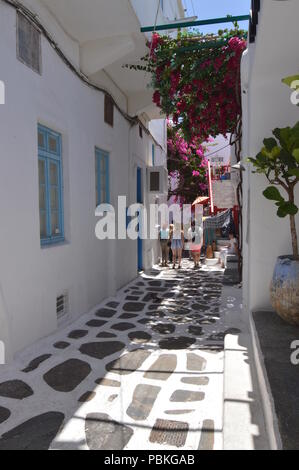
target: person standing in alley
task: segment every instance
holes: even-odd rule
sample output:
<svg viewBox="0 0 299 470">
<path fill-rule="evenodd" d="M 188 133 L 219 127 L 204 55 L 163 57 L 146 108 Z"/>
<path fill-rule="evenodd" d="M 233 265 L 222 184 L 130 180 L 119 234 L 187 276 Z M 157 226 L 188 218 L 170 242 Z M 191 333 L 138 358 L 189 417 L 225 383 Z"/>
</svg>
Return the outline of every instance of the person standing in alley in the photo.
<svg viewBox="0 0 299 470">
<path fill-rule="evenodd" d="M 166 267 L 168 266 L 169 254 L 170 231 L 167 225 L 168 224 L 163 224 L 163 225 L 160 231 L 159 237 L 162 255 L 162 267 Z"/>
<path fill-rule="evenodd" d="M 223 251 L 221 253 L 221 258 L 220 256 L 221 264 L 222 268 L 226 268 L 226 264 L 227 256 L 230 255 L 234 255 L 238 256 L 239 252 L 238 245 L 238 241 L 233 232 L 229 232 L 229 244 L 225 246 Z"/>
<path fill-rule="evenodd" d="M 203 230 L 201 226 L 200 225 L 196 225 L 195 221 L 192 221 L 192 225 L 188 231 L 188 238 L 190 245 L 190 249 L 194 263 L 194 269 L 199 268 L 200 264 L 200 260 L 202 247 L 203 243 Z"/>
<path fill-rule="evenodd" d="M 171 245 L 173 256 L 173 269 L 177 268 L 176 267 L 176 260 L 178 260 L 178 269 L 181 269 L 182 254 L 184 245 L 184 231 L 181 224 L 177 222 L 174 226 Z"/>
</svg>

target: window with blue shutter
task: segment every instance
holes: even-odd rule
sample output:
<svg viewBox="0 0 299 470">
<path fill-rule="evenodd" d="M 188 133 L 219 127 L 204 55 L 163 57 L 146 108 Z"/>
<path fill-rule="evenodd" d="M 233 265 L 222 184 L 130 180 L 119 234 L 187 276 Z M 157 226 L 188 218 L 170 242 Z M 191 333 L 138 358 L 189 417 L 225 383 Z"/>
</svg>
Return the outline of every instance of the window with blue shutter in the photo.
<svg viewBox="0 0 299 470">
<path fill-rule="evenodd" d="M 96 147 L 95 157 L 96 171 L 95 169 L 96 181 L 96 205 L 105 204 L 110 204 L 110 186 L 109 163 L 109 153 L 106 152 L 97 148 Z"/>
<path fill-rule="evenodd" d="M 61 135 L 45 127 L 38 125 L 38 155 L 39 177 L 39 199 L 40 221 L 40 231 L 41 245 L 48 245 L 58 243 L 64 240 L 63 200 L 62 158 L 62 142 Z"/>
</svg>

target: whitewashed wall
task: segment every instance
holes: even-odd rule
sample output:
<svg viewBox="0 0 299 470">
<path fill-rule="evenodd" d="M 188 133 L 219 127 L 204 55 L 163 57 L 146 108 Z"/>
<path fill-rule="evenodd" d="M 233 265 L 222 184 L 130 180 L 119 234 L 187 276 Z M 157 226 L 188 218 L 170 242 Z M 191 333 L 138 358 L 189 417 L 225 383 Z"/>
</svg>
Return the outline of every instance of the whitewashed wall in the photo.
<svg viewBox="0 0 299 470">
<path fill-rule="evenodd" d="M 157 16 L 157 24 L 163 24 L 170 20 L 180 19 L 185 16 L 184 11 L 183 5 L 181 0 L 163 0 L 163 11 L 161 7 L 162 3 L 160 1 L 160 7 L 157 15 L 158 0 L 130 0 L 133 7 L 135 11 L 143 26 L 151 26 L 155 24 L 156 14 Z"/>
<path fill-rule="evenodd" d="M 6 341 L 8 356 L 57 329 L 56 308 L 56 297 L 68 289 L 70 298 L 69 319 L 73 319 L 85 313 L 137 275 L 137 243 L 129 241 L 98 241 L 95 236 L 95 154 L 95 146 L 110 152 L 111 202 L 116 204 L 118 195 L 128 195 L 128 202 L 136 202 L 136 166 L 143 167 L 145 181 L 146 166 L 151 166 L 151 153 L 152 139 L 144 133 L 142 141 L 139 136 L 138 126 L 132 128 L 115 109 L 114 129 L 104 123 L 104 95 L 87 87 L 66 67 L 46 40 L 42 38 L 43 73 L 41 77 L 16 59 L 16 11 L 0 1 L 0 79 L 6 83 L 6 105 L 0 107 L 0 212 L 1 216 L 0 245 L 0 338 Z M 63 135 L 64 204 L 66 241 L 63 245 L 40 249 L 38 175 L 37 123 L 43 124 Z M 146 245 L 144 259 L 146 267 L 157 257 L 157 243 Z M 63 43 L 62 48 L 66 50 L 72 47 Z M 149 201 L 145 187 L 145 203 Z"/>
<path fill-rule="evenodd" d="M 243 58 L 242 71 L 243 104 L 244 116 L 243 149 L 244 164 L 248 156 L 255 157 L 261 148 L 265 137 L 270 137 L 273 128 L 292 126 L 299 120 L 299 108 L 291 104 L 290 99 L 291 93 L 290 89 L 281 83 L 282 78 L 298 73 L 299 53 L 297 42 L 298 28 L 299 4 L 297 0 L 290 0 L 286 2 L 281 2 L 270 0 L 262 0 L 256 43 L 250 46 Z M 275 205 L 263 197 L 262 193 L 268 182 L 263 176 L 251 174 L 249 164 L 244 175 L 244 238 L 246 242 L 244 249 L 244 277 L 245 303 L 248 310 L 270 308 L 269 295 L 269 287 L 275 263 L 278 256 L 292 253 L 290 232 L 288 219 L 279 219 L 276 215 Z M 299 205 L 299 187 L 296 194 L 296 201 Z M 296 217 L 298 227 L 299 229 L 299 216 Z"/>
</svg>

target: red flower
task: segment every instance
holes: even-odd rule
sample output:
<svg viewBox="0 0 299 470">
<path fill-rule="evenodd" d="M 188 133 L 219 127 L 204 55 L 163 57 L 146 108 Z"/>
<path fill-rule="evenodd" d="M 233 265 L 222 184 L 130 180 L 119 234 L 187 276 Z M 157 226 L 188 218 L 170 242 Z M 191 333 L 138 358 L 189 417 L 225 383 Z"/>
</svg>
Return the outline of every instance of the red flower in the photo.
<svg viewBox="0 0 299 470">
<path fill-rule="evenodd" d="M 153 101 L 159 108 L 161 105 L 161 96 L 159 91 L 155 91 L 153 97 Z"/>
<path fill-rule="evenodd" d="M 160 45 L 164 43 L 164 41 L 162 37 L 158 34 L 157 33 L 153 33 L 151 42 L 149 44 L 149 48 L 153 51 Z"/>
</svg>

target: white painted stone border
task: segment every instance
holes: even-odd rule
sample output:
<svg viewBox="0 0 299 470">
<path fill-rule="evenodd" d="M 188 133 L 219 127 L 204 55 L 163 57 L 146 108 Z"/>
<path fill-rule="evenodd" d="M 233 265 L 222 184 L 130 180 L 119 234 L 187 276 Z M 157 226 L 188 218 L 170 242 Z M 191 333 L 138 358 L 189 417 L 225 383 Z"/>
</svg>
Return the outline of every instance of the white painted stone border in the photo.
<svg viewBox="0 0 299 470">
<path fill-rule="evenodd" d="M 282 444 L 274 402 L 266 370 L 258 336 L 253 319 L 252 312 L 250 312 L 250 325 L 253 347 L 254 357 L 258 381 L 262 400 L 262 404 L 264 412 L 266 428 L 271 450 L 282 450 Z"/>
</svg>

